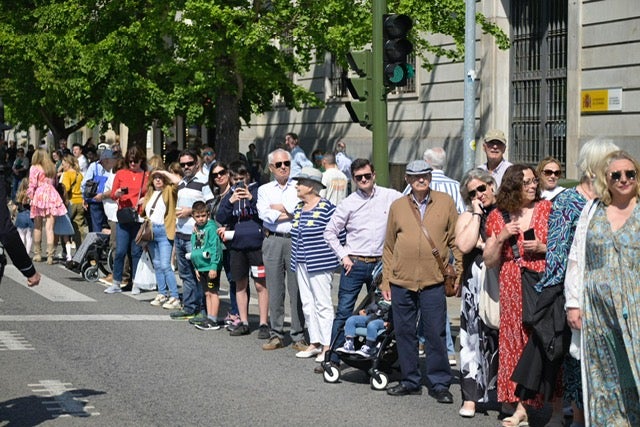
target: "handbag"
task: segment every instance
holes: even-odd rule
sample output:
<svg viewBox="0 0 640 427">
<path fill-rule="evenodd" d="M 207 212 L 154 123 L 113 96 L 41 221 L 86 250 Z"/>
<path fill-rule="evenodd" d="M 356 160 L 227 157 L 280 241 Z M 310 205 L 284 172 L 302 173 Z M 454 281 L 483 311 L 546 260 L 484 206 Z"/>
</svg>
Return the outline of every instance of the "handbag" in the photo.
<svg viewBox="0 0 640 427">
<path fill-rule="evenodd" d="M 153 225 L 148 217 L 146 218 L 139 229 L 137 234 L 135 238 L 135 243 L 141 246 L 145 246 L 154 239 L 153 232 Z M 159 193 L 152 205 L 150 212 L 149 217 L 152 215 L 159 198 L 162 196 L 162 192 Z"/>
<path fill-rule="evenodd" d="M 118 223 L 123 224 L 130 224 L 139 222 L 139 218 L 138 213 L 136 209 L 132 207 L 125 207 L 118 210 L 116 214 L 117 219 Z M 144 185 L 145 173 L 143 170 L 143 175 L 140 190 L 139 189 L 138 201 L 140 198 L 142 189 Z"/>
<path fill-rule="evenodd" d="M 133 280 L 133 286 L 141 290 L 148 291 L 152 291 L 156 289 L 156 280 L 155 271 L 151 259 L 147 250 L 144 250 L 137 265 Z"/>
<path fill-rule="evenodd" d="M 483 323 L 488 327 L 494 329 L 499 329 L 500 324 L 499 283 L 499 268 L 488 268 L 483 264 L 480 276 L 478 279 L 480 282 L 480 290 L 478 308 L 480 317 Z"/>
<path fill-rule="evenodd" d="M 457 292 L 456 283 L 457 275 L 453 264 L 449 263 L 445 266 L 442 258 L 438 250 L 423 224 L 409 197 L 407 197 L 407 201 L 410 205 L 410 207 L 424 235 L 432 248 L 432 253 L 436 260 L 439 268 L 444 278 L 445 295 L 448 297 L 456 296 Z"/>
<path fill-rule="evenodd" d="M 535 319 L 536 308 L 539 296 L 539 295 L 534 286 L 539 282 L 542 277 L 542 272 L 533 271 L 525 267 L 521 268 L 522 306 L 522 323 L 526 326 L 533 326 Z"/>
<path fill-rule="evenodd" d="M 104 175 L 96 175 L 94 172 L 92 179 L 86 181 L 84 187 L 83 198 L 86 200 L 90 200 L 94 198 L 98 194 L 104 192 L 104 187 L 108 177 Z M 97 162 L 94 162 L 95 167 L 95 171 L 97 174 L 98 168 Z"/>
</svg>

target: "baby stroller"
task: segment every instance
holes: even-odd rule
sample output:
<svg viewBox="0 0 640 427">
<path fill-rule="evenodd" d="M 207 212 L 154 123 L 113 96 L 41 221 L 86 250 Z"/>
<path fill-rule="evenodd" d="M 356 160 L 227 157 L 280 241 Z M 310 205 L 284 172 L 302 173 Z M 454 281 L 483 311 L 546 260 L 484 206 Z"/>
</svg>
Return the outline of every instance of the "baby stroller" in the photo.
<svg viewBox="0 0 640 427">
<path fill-rule="evenodd" d="M 99 238 L 95 242 L 91 243 L 83 260 L 80 266 L 80 272 L 83 278 L 90 282 L 95 282 L 112 272 L 113 266 L 113 254 L 109 244 L 109 235 L 99 234 Z"/>
<path fill-rule="evenodd" d="M 336 354 L 343 363 L 367 373 L 370 377 L 371 388 L 375 390 L 385 390 L 389 382 L 389 377 L 393 371 L 393 367 L 397 360 L 398 356 L 392 319 L 390 318 L 386 328 L 379 332 L 373 357 L 365 358 L 357 354 L 337 351 L 339 347 L 334 339 L 325 355 L 325 359 L 322 363 L 324 382 L 335 383 L 340 380 L 340 369 L 329 362 L 332 354 Z M 373 271 L 374 278 L 372 288 L 365 299 L 356 307 L 355 315 L 371 302 L 378 300 L 380 296 L 377 286 L 381 280 L 381 266 Z M 367 328 L 356 328 L 356 335 L 354 339 L 354 345 L 357 351 L 366 343 Z"/>
</svg>

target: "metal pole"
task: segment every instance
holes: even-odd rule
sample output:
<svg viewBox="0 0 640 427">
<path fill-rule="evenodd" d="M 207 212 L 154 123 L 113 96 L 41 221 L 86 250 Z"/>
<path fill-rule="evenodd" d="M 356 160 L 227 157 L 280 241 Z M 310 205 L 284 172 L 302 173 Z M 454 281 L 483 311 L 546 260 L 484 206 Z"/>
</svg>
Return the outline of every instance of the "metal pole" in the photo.
<svg viewBox="0 0 640 427">
<path fill-rule="evenodd" d="M 372 136 L 373 142 L 372 151 L 373 163 L 376 168 L 376 181 L 381 185 L 388 187 L 389 183 L 388 129 L 387 116 L 386 91 L 383 79 L 383 17 L 387 12 L 387 7 L 386 0 L 374 0 L 372 5 L 373 9 L 373 33 L 372 37 L 373 65 L 372 76 L 373 92 L 373 117 Z"/>
<path fill-rule="evenodd" d="M 475 151 L 476 147 L 475 134 L 475 112 L 476 108 L 475 95 L 475 81 L 476 77 L 475 62 L 475 32 L 476 24 L 475 20 L 476 12 L 476 0 L 466 0 L 465 27 L 465 60 L 464 64 L 465 74 L 464 97 L 464 125 L 463 148 L 463 173 L 475 167 Z"/>
</svg>

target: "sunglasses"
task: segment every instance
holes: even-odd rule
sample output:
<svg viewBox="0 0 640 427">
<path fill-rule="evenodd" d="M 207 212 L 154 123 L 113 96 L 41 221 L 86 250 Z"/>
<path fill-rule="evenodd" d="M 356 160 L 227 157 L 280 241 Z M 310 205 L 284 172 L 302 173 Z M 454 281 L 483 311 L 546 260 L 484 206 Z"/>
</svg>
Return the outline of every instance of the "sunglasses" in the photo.
<svg viewBox="0 0 640 427">
<path fill-rule="evenodd" d="M 202 153 L 204 154 L 202 155 L 207 156 L 212 156 L 214 153 L 211 151 L 207 151 Z"/>
<path fill-rule="evenodd" d="M 227 172 L 226 169 L 223 169 L 218 172 L 211 172 L 211 177 L 214 179 L 218 179 L 216 178 L 221 177 L 225 175 L 226 175 Z"/>
<path fill-rule="evenodd" d="M 371 173 L 366 173 L 364 174 L 354 175 L 354 179 L 357 181 L 368 181 L 372 179 L 373 174 Z"/>
<path fill-rule="evenodd" d="M 561 173 L 561 171 L 559 170 L 554 170 L 546 169 L 542 171 L 544 175 L 548 177 L 552 175 L 553 175 L 556 177 L 560 177 Z"/>
<path fill-rule="evenodd" d="M 141 160 L 129 159 L 129 163 L 132 164 L 139 163 L 140 161 Z"/>
<path fill-rule="evenodd" d="M 291 163 L 291 161 L 279 161 L 281 162 L 276 162 L 273 164 L 276 169 L 278 169 L 282 167 L 283 165 L 286 167 L 290 167 Z"/>
<path fill-rule="evenodd" d="M 485 184 L 481 184 L 483 185 L 480 185 L 475 189 L 468 192 L 469 196 L 471 199 L 475 198 L 476 194 L 485 192 L 487 190 L 487 186 Z"/>
<path fill-rule="evenodd" d="M 192 167 L 194 166 L 196 162 L 194 161 L 189 161 L 191 162 L 179 163 L 179 165 L 183 168 L 188 167 Z"/>
<path fill-rule="evenodd" d="M 523 180 L 523 187 L 525 187 L 531 185 L 531 184 L 538 185 L 539 181 L 539 179 L 538 178 L 535 178 L 531 179 Z"/>
<path fill-rule="evenodd" d="M 636 179 L 637 175 L 637 171 L 635 170 L 627 170 L 625 171 L 616 171 L 610 172 L 609 176 L 612 180 L 617 182 L 621 179 L 623 174 L 624 174 L 627 180 L 633 181 Z"/>
</svg>

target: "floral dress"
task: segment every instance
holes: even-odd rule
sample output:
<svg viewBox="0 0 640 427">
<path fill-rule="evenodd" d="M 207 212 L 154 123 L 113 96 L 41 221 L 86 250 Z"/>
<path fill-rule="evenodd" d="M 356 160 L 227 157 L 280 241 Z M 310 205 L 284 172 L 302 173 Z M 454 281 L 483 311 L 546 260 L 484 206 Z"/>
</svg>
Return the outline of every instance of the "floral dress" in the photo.
<svg viewBox="0 0 640 427">
<path fill-rule="evenodd" d="M 34 165 L 30 167 L 29 176 L 29 185 L 27 191 L 27 195 L 31 201 L 30 218 L 53 216 L 61 216 L 67 214 L 67 209 L 62 199 L 53 184 L 54 182 L 51 178 L 47 178 L 43 169 L 38 165 Z"/>
<path fill-rule="evenodd" d="M 582 318 L 582 341 L 584 348 L 583 359 L 587 406 L 591 425 L 598 426 L 640 426 L 640 339 L 640 256 L 640 204 L 636 205 L 631 216 L 620 229 L 614 232 L 606 216 L 605 207 L 600 203 L 588 227 L 585 250 L 584 295 Z"/>
<path fill-rule="evenodd" d="M 515 392 L 517 384 L 511 380 L 511 376 L 529 339 L 530 331 L 524 328 L 522 322 L 522 306 L 521 267 L 540 272 L 545 268 L 545 254 L 537 254 L 533 255 L 525 253 L 523 243 L 524 237 L 522 233 L 517 238 L 518 249 L 522 257 L 516 261 L 509 239 L 505 242 L 501 250 L 501 266 L 499 275 L 500 291 L 499 369 L 498 374 L 498 401 L 503 402 L 518 402 Z M 548 221 L 552 204 L 548 201 L 543 200 L 536 203 L 530 225 L 535 231 L 536 238 L 546 245 L 547 239 Z M 487 220 L 487 236 L 497 236 L 505 226 L 502 212 L 496 208 L 489 216 Z M 541 406 L 541 400 L 529 402 L 537 406 Z"/>
</svg>

